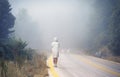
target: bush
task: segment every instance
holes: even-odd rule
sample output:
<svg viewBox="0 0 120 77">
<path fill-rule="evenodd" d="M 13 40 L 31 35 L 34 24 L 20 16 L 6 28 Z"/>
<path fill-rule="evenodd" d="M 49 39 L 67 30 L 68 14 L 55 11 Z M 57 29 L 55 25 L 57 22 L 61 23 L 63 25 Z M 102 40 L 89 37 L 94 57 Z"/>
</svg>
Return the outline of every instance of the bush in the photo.
<svg viewBox="0 0 120 77">
<path fill-rule="evenodd" d="M 0 54 L 1 52 L 0 57 L 0 77 L 28 77 L 28 75 L 30 76 L 34 76 L 35 74 L 39 74 L 44 76 L 47 75 L 48 75 L 47 72 L 46 59 L 47 59 L 45 54 L 41 53 L 42 54 L 37 54 L 39 53 L 35 52 L 35 50 L 27 47 L 27 43 L 21 40 L 21 39 L 12 38 L 10 39 L 5 43 L 1 43 L 0 46 Z"/>
</svg>

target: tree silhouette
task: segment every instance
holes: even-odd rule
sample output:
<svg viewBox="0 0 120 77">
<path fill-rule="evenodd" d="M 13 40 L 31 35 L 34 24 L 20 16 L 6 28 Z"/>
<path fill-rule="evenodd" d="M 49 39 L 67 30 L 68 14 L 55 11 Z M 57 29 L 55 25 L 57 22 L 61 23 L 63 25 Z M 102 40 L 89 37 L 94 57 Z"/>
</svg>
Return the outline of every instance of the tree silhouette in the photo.
<svg viewBox="0 0 120 77">
<path fill-rule="evenodd" d="M 11 30 L 14 26 L 15 17 L 13 16 L 11 12 L 11 8 L 9 3 L 8 0 L 0 0 L 0 61 L 1 73 L 1 77 L 8 77 L 7 74 L 7 65 L 5 61 L 5 58 L 9 55 L 9 51 L 8 53 L 9 50 L 6 50 L 7 48 L 6 42 L 8 42 L 5 40 L 9 38 L 9 34 L 13 32 L 13 30 Z"/>
<path fill-rule="evenodd" d="M 10 36 L 8 35 L 14 31 L 12 30 L 11 30 L 14 26 L 15 17 L 12 15 L 11 10 L 11 6 L 8 1 L 9 0 L 0 0 L 0 38 L 1 40 L 6 39 Z"/>
</svg>

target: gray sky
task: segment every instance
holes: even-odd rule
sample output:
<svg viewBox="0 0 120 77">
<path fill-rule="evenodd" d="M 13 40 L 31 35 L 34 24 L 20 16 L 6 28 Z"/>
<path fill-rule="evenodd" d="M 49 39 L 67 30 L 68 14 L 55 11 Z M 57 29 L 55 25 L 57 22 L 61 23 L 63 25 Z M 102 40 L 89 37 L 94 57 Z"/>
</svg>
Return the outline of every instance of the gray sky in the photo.
<svg viewBox="0 0 120 77">
<path fill-rule="evenodd" d="M 12 5 L 13 10 L 12 11 L 13 13 L 16 17 L 16 25 L 15 23 L 16 36 L 20 37 L 25 40 L 28 41 L 29 45 L 35 48 L 40 49 L 40 48 L 45 49 L 50 49 L 50 46 L 54 36 L 58 37 L 62 48 L 76 48 L 76 43 L 85 41 L 85 39 L 88 39 L 90 30 L 90 28 L 89 24 L 93 21 L 89 19 L 95 14 L 95 10 L 93 6 L 93 4 L 95 0 L 9 0 Z"/>
</svg>

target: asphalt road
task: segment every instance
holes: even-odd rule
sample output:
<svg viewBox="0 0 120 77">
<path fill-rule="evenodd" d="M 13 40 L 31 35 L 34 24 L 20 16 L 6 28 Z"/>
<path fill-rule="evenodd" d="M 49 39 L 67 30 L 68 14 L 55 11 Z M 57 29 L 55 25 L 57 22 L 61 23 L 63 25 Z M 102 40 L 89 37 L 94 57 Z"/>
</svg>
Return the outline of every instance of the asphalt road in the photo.
<svg viewBox="0 0 120 77">
<path fill-rule="evenodd" d="M 54 65 L 52 63 L 52 57 L 49 58 L 48 63 L 49 67 L 50 67 L 49 71 L 50 75 L 50 77 L 120 77 L 120 64 L 115 62 L 105 60 L 90 56 L 82 55 L 73 54 L 69 53 L 61 53 L 59 58 L 58 67 L 54 67 Z"/>
</svg>

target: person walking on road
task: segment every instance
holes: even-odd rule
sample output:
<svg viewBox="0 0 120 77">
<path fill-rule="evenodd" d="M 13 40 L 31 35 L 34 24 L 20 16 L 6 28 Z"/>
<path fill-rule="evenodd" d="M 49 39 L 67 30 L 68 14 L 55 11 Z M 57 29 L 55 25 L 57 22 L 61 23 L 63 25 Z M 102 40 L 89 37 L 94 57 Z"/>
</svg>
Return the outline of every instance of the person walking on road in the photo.
<svg viewBox="0 0 120 77">
<path fill-rule="evenodd" d="M 52 43 L 52 48 L 53 60 L 54 66 L 57 67 L 57 65 L 59 54 L 59 49 L 60 45 L 58 41 L 57 37 L 55 37 L 53 42 Z"/>
</svg>

